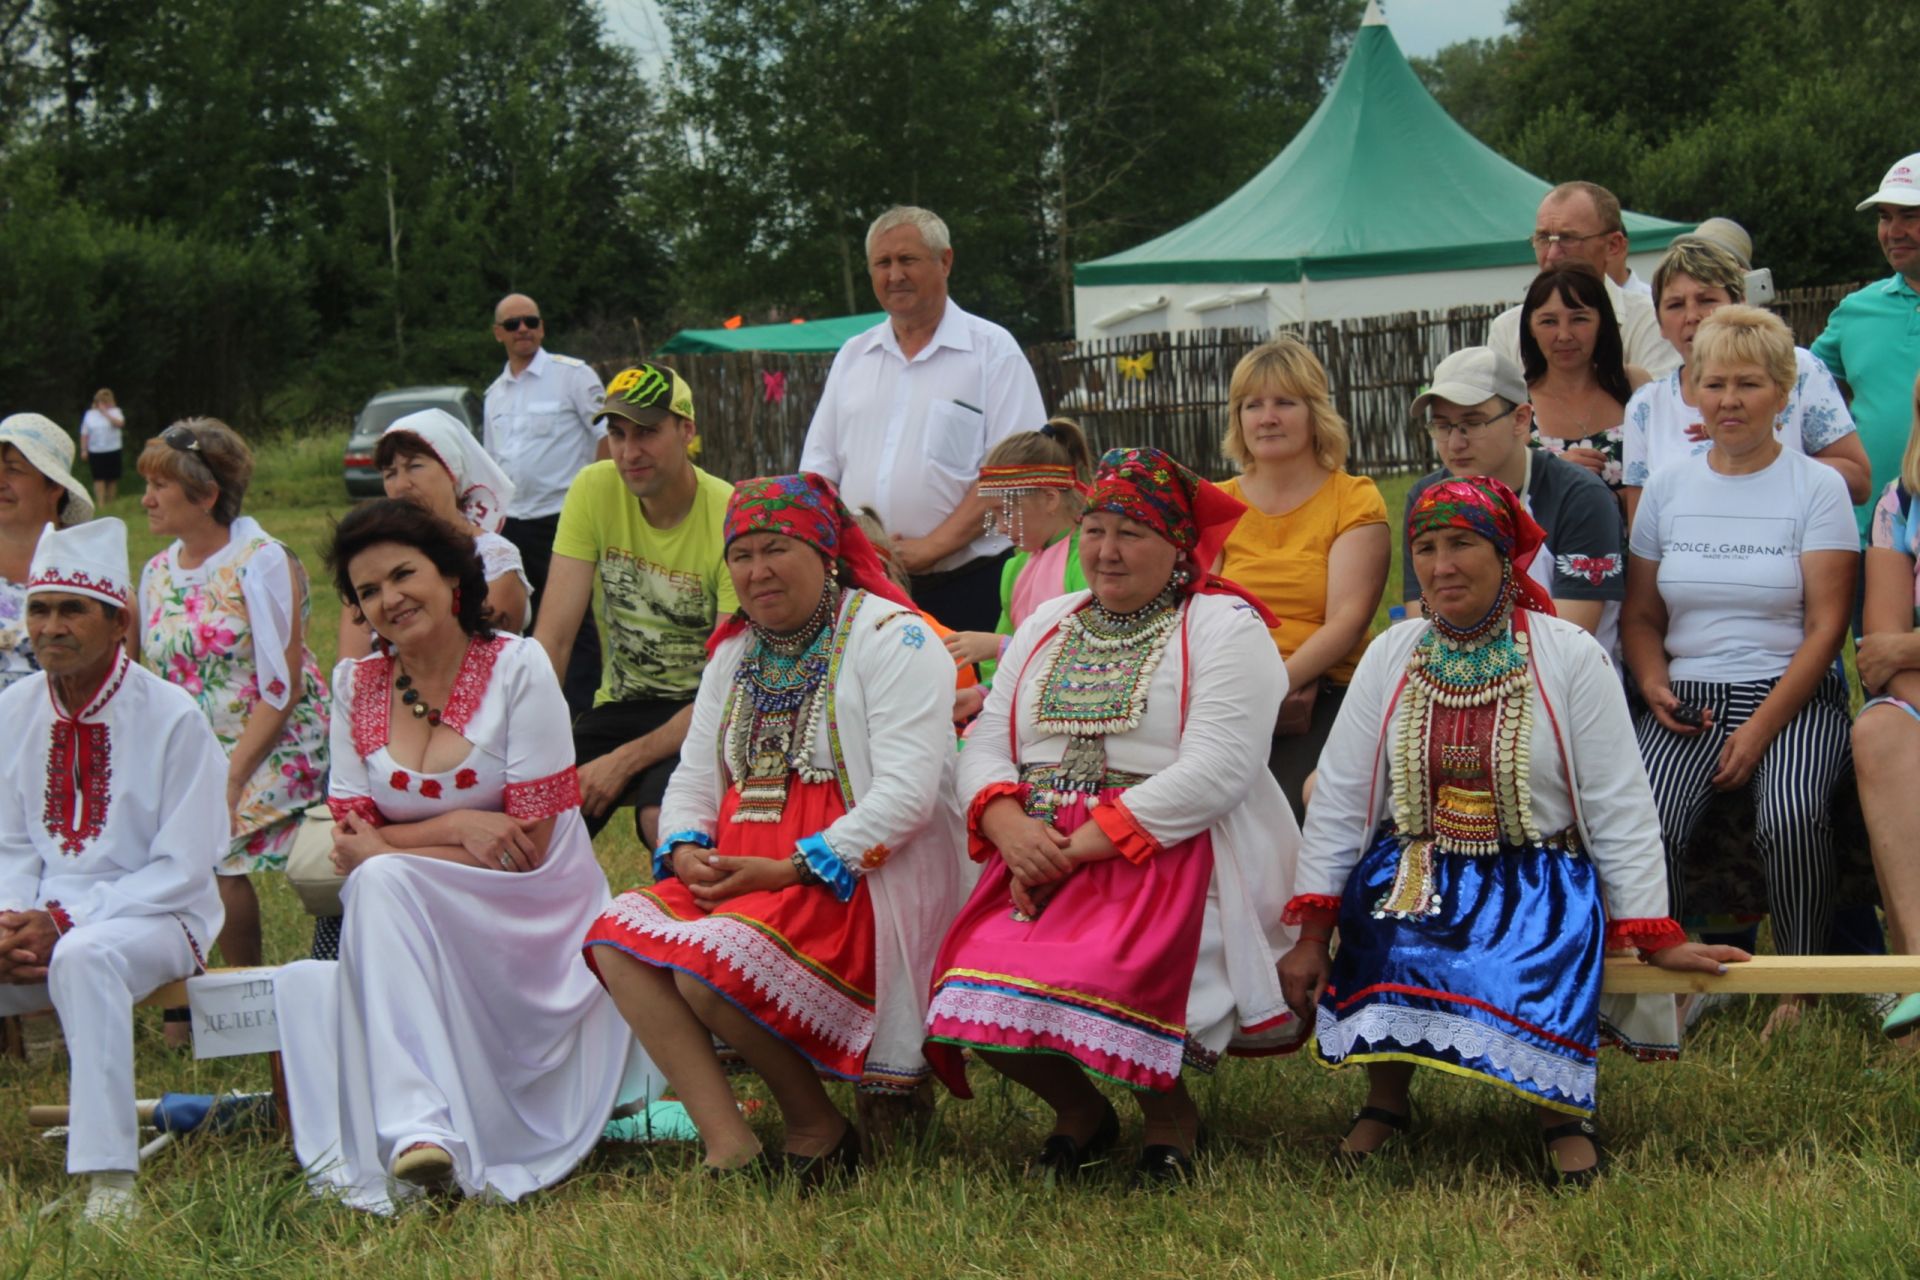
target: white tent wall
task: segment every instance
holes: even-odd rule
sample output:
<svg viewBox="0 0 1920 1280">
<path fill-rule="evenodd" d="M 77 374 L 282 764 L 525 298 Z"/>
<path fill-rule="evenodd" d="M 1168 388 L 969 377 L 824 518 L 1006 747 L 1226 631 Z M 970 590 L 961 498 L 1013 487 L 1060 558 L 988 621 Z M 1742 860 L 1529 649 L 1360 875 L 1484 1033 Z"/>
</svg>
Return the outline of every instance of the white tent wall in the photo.
<svg viewBox="0 0 1920 1280">
<path fill-rule="evenodd" d="M 1519 301 L 1536 272 L 1529 266 L 1510 267 L 1263 285 L 1256 282 L 1082 286 L 1075 289 L 1075 335 L 1080 341 L 1142 334 L 1245 327 L 1269 331 L 1306 322 L 1351 319 L 1411 311 L 1443 311 L 1456 306 Z M 1630 254 L 1627 264 L 1649 282 L 1660 253 Z"/>
</svg>

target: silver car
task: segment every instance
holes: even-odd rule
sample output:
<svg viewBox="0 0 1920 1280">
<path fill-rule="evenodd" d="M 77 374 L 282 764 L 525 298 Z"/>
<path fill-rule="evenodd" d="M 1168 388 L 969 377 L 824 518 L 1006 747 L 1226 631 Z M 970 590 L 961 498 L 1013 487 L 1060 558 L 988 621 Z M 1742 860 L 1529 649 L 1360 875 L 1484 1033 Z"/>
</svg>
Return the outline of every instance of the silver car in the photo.
<svg viewBox="0 0 1920 1280">
<path fill-rule="evenodd" d="M 345 450 L 344 467 L 346 488 L 352 498 L 380 497 L 385 493 L 380 474 L 373 461 L 379 435 L 394 421 L 409 414 L 429 408 L 441 408 L 465 424 L 478 441 L 483 434 L 482 400 L 470 389 L 456 385 L 406 387 L 384 391 L 373 396 L 360 411 Z"/>
</svg>

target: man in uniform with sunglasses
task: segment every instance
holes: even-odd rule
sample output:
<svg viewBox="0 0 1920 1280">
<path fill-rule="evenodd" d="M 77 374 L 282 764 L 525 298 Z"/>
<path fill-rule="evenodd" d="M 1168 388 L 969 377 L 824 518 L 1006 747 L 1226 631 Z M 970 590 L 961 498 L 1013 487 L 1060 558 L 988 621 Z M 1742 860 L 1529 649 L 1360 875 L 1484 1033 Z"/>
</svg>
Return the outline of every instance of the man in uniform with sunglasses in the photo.
<svg viewBox="0 0 1920 1280">
<path fill-rule="evenodd" d="M 1503 481 L 1518 494 L 1546 534 L 1544 545 L 1530 572 L 1551 595 L 1559 615 L 1585 628 L 1617 657 L 1618 617 L 1625 590 L 1625 529 L 1618 501 L 1596 474 L 1528 444 L 1532 410 L 1518 365 L 1486 346 L 1458 350 L 1439 364 L 1429 387 L 1413 401 L 1412 416 L 1427 429 L 1444 465 L 1413 484 L 1406 501 L 1409 512 L 1429 486 L 1451 477 L 1490 475 Z M 1408 572 L 1403 587 L 1410 605 L 1421 597 L 1418 581 Z M 1404 563 L 1411 563 L 1410 539 L 1403 547 Z"/>
<path fill-rule="evenodd" d="M 560 512 L 571 481 L 589 464 L 608 457 L 605 428 L 598 421 L 604 394 L 599 378 L 584 361 L 544 350 L 544 326 L 537 303 L 523 294 L 504 297 L 495 308 L 493 334 L 506 350 L 506 367 L 485 393 L 483 445 L 515 484 L 501 533 L 520 550 L 536 610 L 541 606 Z M 570 709 L 577 715 L 591 706 L 599 669 L 599 649 L 594 622 L 588 617 L 578 629 L 564 687 Z"/>
<path fill-rule="evenodd" d="M 1661 335 L 1650 295 L 1623 288 L 1615 273 L 1624 272 L 1628 244 L 1618 199 L 1607 189 L 1591 182 L 1577 181 L 1560 184 L 1548 192 L 1537 209 L 1531 244 L 1541 271 L 1572 260 L 1588 264 L 1602 277 L 1622 338 L 1626 363 L 1640 367 L 1656 379 L 1680 366 L 1681 354 Z M 1489 330 L 1488 345 L 1521 368 L 1519 335 L 1522 307 L 1516 304 L 1496 317 Z"/>
</svg>

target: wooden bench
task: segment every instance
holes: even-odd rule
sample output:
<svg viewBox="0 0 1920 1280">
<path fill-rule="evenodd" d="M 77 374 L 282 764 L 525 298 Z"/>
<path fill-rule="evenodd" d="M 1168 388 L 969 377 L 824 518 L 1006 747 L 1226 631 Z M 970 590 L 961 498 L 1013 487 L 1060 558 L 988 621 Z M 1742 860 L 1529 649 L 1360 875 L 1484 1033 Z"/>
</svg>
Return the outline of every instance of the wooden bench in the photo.
<svg viewBox="0 0 1920 1280">
<path fill-rule="evenodd" d="M 165 983 L 134 1003 L 136 1008 L 180 1008 L 189 1006 L 187 979 L 183 978 Z M 277 1123 L 283 1133 L 290 1133 L 290 1118 L 282 1059 L 280 1052 L 267 1053 Z M 36 1125 L 65 1123 L 67 1107 L 47 1104 L 29 1107 L 29 1122 Z M 46 1010 L 23 1016 L 49 1016 L 54 1012 L 50 1005 Z M 213 968 L 206 973 L 233 972 L 226 968 Z M 23 1040 L 19 1047 L 19 1056 L 25 1058 L 25 1048 Z M 141 1117 L 143 1123 L 150 1118 L 151 1107 Z M 14 1047 L 8 1043 L 7 1050 L 12 1053 Z"/>
<path fill-rule="evenodd" d="M 1920 991 L 1920 956 L 1787 956 L 1763 955 L 1743 963 L 1728 963 L 1726 975 L 1664 970 L 1630 957 L 1605 960 L 1603 991 L 1613 994 L 1674 994 L 1702 992 L 1749 994 L 1903 994 Z"/>
</svg>

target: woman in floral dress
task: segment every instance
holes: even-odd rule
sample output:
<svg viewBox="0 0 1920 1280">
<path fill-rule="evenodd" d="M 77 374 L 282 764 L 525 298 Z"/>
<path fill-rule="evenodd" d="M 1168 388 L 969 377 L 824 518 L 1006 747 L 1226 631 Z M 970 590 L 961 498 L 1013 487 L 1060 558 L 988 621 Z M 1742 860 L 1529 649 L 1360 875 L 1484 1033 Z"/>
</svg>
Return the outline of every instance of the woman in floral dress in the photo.
<svg viewBox="0 0 1920 1280">
<path fill-rule="evenodd" d="M 233 839 L 217 869 L 226 919 L 218 944 L 228 964 L 249 965 L 261 962 L 260 907 L 249 874 L 282 866 L 304 810 L 324 799 L 329 715 L 328 692 L 304 639 L 309 605 L 305 571 L 294 554 L 239 511 L 254 463 L 241 437 L 218 420 L 199 418 L 177 423 L 145 446 L 137 466 L 147 485 L 142 501 L 151 531 L 176 539 L 146 564 L 140 585 L 140 649 L 144 663 L 198 700 L 230 760 L 227 792 Z"/>
</svg>

